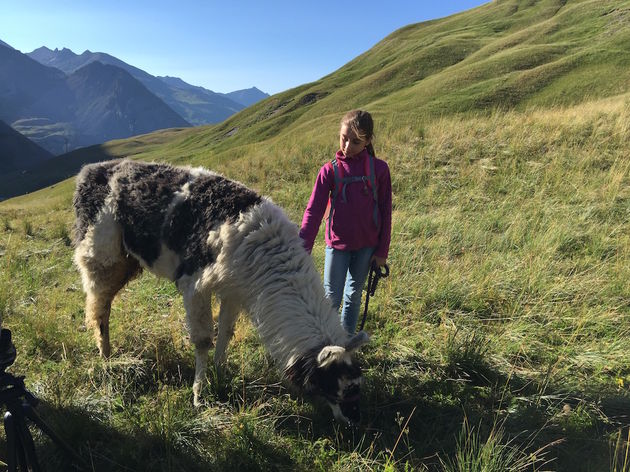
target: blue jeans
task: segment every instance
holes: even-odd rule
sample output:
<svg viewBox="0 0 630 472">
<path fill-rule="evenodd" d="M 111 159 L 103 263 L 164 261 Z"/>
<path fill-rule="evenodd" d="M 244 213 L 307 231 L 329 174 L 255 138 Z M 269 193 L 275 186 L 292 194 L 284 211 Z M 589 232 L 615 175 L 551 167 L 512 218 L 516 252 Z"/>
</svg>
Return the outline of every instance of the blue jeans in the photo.
<svg viewBox="0 0 630 472">
<path fill-rule="evenodd" d="M 355 333 L 362 300 L 362 290 L 370 269 L 370 260 L 375 248 L 370 247 L 352 251 L 337 250 L 327 246 L 325 254 L 324 277 L 324 286 L 326 294 L 331 301 L 334 308 L 339 309 L 343 296 L 343 306 L 341 314 L 341 321 L 345 330 L 350 334 Z"/>
</svg>

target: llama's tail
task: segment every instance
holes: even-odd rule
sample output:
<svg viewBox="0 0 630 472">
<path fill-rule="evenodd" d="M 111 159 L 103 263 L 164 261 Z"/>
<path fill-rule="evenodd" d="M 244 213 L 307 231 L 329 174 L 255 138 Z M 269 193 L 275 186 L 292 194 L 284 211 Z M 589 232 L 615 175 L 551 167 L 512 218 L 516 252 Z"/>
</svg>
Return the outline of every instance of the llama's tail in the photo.
<svg viewBox="0 0 630 472">
<path fill-rule="evenodd" d="M 73 242 L 75 247 L 83 240 L 90 224 L 94 223 L 105 202 L 106 199 L 111 190 L 109 185 L 113 170 L 120 160 L 112 160 L 93 164 L 85 165 L 81 170 L 76 179 L 76 189 L 74 194 L 73 203 L 76 218 L 73 229 Z"/>
</svg>

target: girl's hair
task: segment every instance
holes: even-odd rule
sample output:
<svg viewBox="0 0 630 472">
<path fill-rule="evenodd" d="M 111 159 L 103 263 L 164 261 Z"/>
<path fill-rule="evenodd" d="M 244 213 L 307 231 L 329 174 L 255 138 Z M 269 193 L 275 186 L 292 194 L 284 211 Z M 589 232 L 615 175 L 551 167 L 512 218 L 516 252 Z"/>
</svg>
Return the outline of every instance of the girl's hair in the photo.
<svg viewBox="0 0 630 472">
<path fill-rule="evenodd" d="M 365 140 L 371 140 L 366 147 L 370 155 L 375 156 L 374 148 L 371 141 L 374 136 L 373 130 L 374 128 L 372 116 L 369 112 L 360 110 L 353 110 L 345 114 L 341 121 L 341 126 L 347 125 L 354 133 L 358 137 Z"/>
</svg>

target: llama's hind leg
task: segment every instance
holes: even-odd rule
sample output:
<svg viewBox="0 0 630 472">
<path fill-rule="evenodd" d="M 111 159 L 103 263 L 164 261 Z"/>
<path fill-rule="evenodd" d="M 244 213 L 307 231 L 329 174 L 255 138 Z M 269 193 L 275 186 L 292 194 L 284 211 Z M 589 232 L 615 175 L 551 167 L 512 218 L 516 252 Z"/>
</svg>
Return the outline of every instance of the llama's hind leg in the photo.
<svg viewBox="0 0 630 472">
<path fill-rule="evenodd" d="M 109 327 L 109 320 L 112 301 L 118 291 L 133 277 L 140 271 L 139 262 L 134 258 L 129 256 L 123 251 L 121 229 L 109 213 L 104 212 L 96 224 L 88 229 L 83 239 L 77 244 L 74 254 L 74 261 L 82 276 L 83 287 L 86 294 L 86 306 L 85 313 L 86 325 L 93 330 L 101 356 L 106 357 L 110 356 Z"/>
<path fill-rule="evenodd" d="M 93 331 L 101 357 L 109 357 L 111 352 L 109 330 L 109 321 L 112 301 L 120 289 L 134 276 L 140 271 L 139 263 L 133 258 L 122 256 L 115 264 L 107 266 L 85 261 L 79 266 L 83 276 L 86 299 L 85 319 L 87 327 Z"/>
<path fill-rule="evenodd" d="M 108 358 L 111 353 L 109 330 L 109 320 L 111 309 L 111 304 L 113 297 L 109 297 L 99 293 L 89 291 L 86 295 L 85 322 L 87 327 L 93 331 L 94 335 L 101 357 Z"/>
<path fill-rule="evenodd" d="M 232 337 L 233 337 L 235 324 L 238 318 L 239 310 L 239 305 L 228 299 L 221 298 L 218 322 L 218 333 L 214 356 L 214 362 L 216 367 L 219 368 L 225 364 L 227 347 Z"/>
<path fill-rule="evenodd" d="M 190 338 L 195 347 L 195 375 L 193 385 L 193 401 L 195 406 L 201 406 L 201 391 L 206 379 L 206 373 L 208 361 L 208 353 L 213 344 L 213 325 L 211 301 L 211 292 L 199 288 L 193 283 L 183 283 L 178 286 L 182 292 L 186 311 L 186 317 Z"/>
</svg>

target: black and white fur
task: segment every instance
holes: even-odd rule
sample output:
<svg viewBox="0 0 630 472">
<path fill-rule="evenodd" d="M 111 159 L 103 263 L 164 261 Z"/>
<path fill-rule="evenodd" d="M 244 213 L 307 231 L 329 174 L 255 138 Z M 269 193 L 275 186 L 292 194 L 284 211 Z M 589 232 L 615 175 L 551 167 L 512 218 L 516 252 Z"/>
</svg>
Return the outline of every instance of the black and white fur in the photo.
<svg viewBox="0 0 630 472">
<path fill-rule="evenodd" d="M 212 292 L 221 300 L 214 358 L 217 365 L 225 363 L 227 349 L 239 311 L 246 311 L 270 354 L 292 382 L 303 390 L 325 396 L 337 420 L 357 422 L 359 417 L 359 391 L 361 372 L 350 354 L 370 339 L 364 332 L 349 338 L 324 293 L 320 277 L 310 256 L 304 249 L 296 227 L 279 207 L 241 184 L 202 168 L 180 168 L 162 164 L 116 160 L 85 166 L 77 177 L 74 207 L 76 215 L 74 260 L 80 271 L 86 296 L 86 324 L 93 329 L 102 357 L 110 356 L 109 323 L 111 304 L 118 291 L 143 268 L 175 282 L 183 297 L 190 338 L 195 347 L 194 403 L 198 405 L 207 367 L 208 352 L 213 343 Z"/>
</svg>

